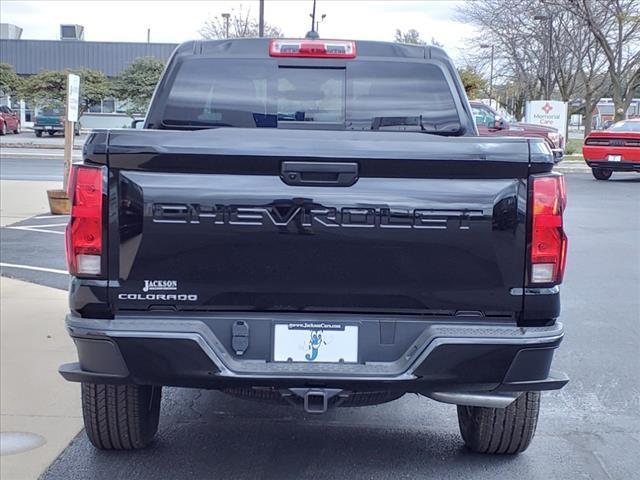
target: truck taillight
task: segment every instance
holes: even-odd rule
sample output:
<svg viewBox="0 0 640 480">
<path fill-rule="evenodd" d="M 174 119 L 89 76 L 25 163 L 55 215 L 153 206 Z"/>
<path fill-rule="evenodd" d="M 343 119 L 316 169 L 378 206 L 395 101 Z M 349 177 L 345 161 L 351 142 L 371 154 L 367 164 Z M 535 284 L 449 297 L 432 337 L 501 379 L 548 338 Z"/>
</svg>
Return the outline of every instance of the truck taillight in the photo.
<svg viewBox="0 0 640 480">
<path fill-rule="evenodd" d="M 68 188 L 68 194 L 71 204 L 71 216 L 65 232 L 67 264 L 70 274 L 78 276 L 98 276 L 102 274 L 103 224 L 103 168 L 80 165 L 73 165 L 70 174 Z"/>
<path fill-rule="evenodd" d="M 532 208 L 531 241 L 529 279 L 529 284 L 558 284 L 562 282 L 565 268 L 567 245 L 567 238 L 563 229 L 563 212 L 566 206 L 566 194 L 564 176 L 557 174 L 553 174 L 546 176 L 534 177 L 532 191 Z"/>
</svg>

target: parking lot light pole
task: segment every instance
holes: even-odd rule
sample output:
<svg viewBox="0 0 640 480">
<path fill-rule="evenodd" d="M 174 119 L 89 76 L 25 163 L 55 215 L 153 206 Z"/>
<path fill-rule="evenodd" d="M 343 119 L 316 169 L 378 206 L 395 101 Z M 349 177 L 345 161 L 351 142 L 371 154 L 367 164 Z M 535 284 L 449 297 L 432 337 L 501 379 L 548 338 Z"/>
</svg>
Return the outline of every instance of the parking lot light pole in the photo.
<svg viewBox="0 0 640 480">
<path fill-rule="evenodd" d="M 229 29 L 230 13 L 222 13 L 221 15 L 225 20 L 225 38 L 229 39 Z"/>
<path fill-rule="evenodd" d="M 260 37 L 264 37 L 264 0 L 260 0 L 259 3 L 259 32 L 258 36 Z"/>
<path fill-rule="evenodd" d="M 493 80 L 494 64 L 494 46 L 492 43 L 491 45 L 487 44 L 482 44 L 481 43 L 480 48 L 485 49 L 491 48 L 490 65 L 490 77 L 489 96 L 490 104 L 492 101 Z"/>
<path fill-rule="evenodd" d="M 550 99 L 552 94 L 552 88 L 551 84 L 552 74 L 552 47 L 553 25 L 553 17 L 550 15 L 535 15 L 533 20 L 542 21 L 548 21 L 548 28 L 547 43 L 546 47 L 547 53 L 546 57 L 547 63 L 546 69 L 545 92 L 546 99 Z"/>
</svg>

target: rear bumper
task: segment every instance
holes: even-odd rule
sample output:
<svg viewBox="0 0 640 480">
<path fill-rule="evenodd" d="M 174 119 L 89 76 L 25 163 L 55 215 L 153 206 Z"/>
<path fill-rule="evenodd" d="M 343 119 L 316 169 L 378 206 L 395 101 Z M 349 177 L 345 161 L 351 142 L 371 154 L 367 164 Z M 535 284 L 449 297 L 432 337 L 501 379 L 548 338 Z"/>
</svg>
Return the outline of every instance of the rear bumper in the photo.
<svg viewBox="0 0 640 480">
<path fill-rule="evenodd" d="M 34 125 L 33 128 L 34 131 L 51 131 L 60 132 L 64 131 L 64 126 L 62 125 Z"/>
<path fill-rule="evenodd" d="M 67 327 L 77 347 L 79 362 L 62 365 L 59 372 L 69 381 L 95 383 L 130 383 L 219 389 L 239 387 L 264 387 L 289 388 L 309 385 L 345 389 L 353 391 L 392 390 L 421 393 L 455 391 L 511 391 L 550 390 L 562 388 L 569 380 L 562 374 L 552 373 L 550 368 L 554 352 L 563 339 L 563 326 L 559 323 L 546 327 L 520 327 L 502 324 L 419 321 L 422 332 L 404 353 L 392 361 L 372 361 L 355 364 L 288 363 L 238 357 L 224 346 L 228 339 L 217 337 L 205 320 L 143 317 L 119 318 L 115 320 L 84 319 L 67 316 Z M 269 346 L 271 340 L 267 334 L 263 340 Z M 266 318 L 260 321 L 271 322 Z"/>
<path fill-rule="evenodd" d="M 621 161 L 621 162 L 598 161 L 586 160 L 587 165 L 592 168 L 599 168 L 614 171 L 621 171 L 630 172 L 628 171 L 640 172 L 640 161 L 634 162 Z"/>
</svg>

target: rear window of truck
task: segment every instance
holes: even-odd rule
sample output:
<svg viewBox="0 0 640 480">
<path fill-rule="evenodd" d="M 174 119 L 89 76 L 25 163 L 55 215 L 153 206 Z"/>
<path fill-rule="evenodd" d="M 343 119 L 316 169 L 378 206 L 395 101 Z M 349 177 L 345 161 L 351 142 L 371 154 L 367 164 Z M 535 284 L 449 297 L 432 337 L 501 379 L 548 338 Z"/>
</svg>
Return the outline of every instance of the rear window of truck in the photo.
<svg viewBox="0 0 640 480">
<path fill-rule="evenodd" d="M 283 67 L 270 60 L 228 60 L 195 58 L 184 60 L 178 67 L 168 88 L 169 93 L 162 118 L 163 128 L 205 128 L 218 127 L 297 128 L 367 130 L 417 130 L 432 133 L 455 134 L 461 130 L 460 117 L 448 82 L 441 68 L 435 64 L 367 61 L 349 63 L 343 68 Z"/>
</svg>

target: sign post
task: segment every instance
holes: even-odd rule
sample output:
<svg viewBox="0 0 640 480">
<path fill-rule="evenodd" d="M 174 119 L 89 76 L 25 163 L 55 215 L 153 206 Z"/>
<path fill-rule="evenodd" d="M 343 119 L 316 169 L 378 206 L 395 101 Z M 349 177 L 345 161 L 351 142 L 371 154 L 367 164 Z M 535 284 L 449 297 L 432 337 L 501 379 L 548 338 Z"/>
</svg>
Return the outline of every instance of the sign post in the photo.
<svg viewBox="0 0 640 480">
<path fill-rule="evenodd" d="M 529 101 L 526 105 L 526 111 L 525 122 L 555 128 L 566 138 L 567 132 L 567 103 L 559 101 L 547 100 L 540 100 L 536 101 Z"/>
<path fill-rule="evenodd" d="M 68 74 L 67 91 L 66 114 L 65 129 L 64 163 L 63 190 L 67 189 L 68 180 L 73 151 L 75 124 L 78 120 L 80 77 L 74 74 Z"/>
</svg>

